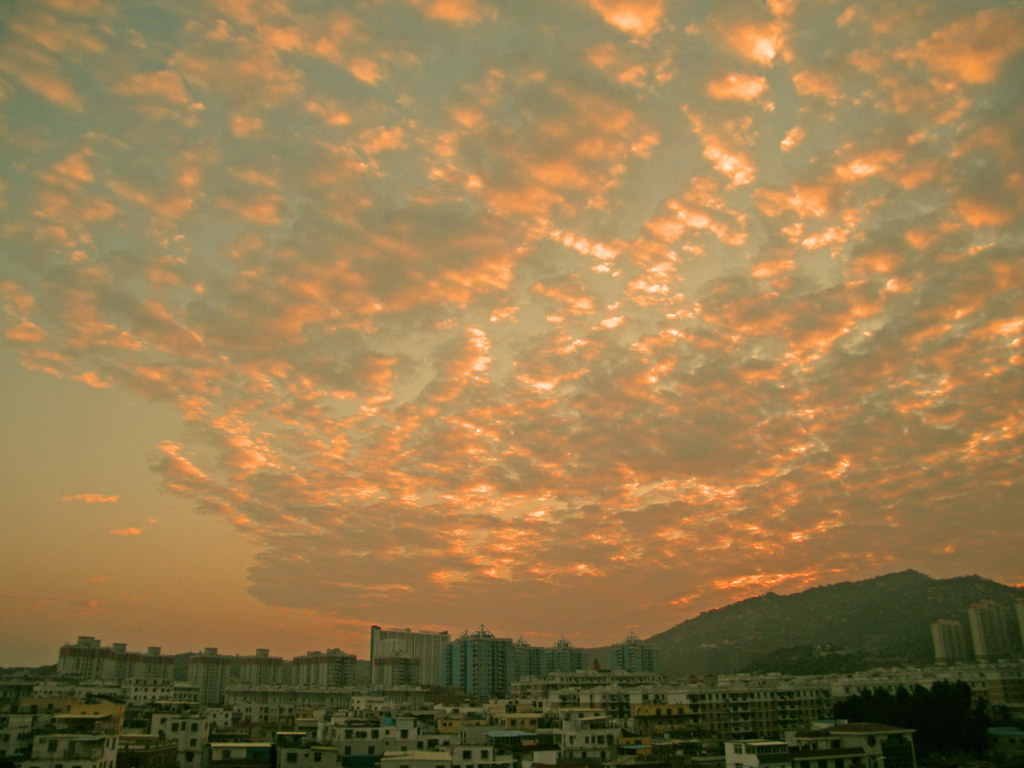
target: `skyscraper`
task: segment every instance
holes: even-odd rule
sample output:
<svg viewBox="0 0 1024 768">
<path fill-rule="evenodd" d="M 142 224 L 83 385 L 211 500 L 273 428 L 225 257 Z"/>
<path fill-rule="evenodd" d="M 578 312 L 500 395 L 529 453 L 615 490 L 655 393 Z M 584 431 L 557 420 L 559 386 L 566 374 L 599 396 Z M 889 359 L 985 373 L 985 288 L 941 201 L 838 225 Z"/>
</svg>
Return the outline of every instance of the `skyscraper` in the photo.
<svg viewBox="0 0 1024 768">
<path fill-rule="evenodd" d="M 370 654 L 371 672 L 371 685 L 385 685 L 386 666 L 407 666 L 405 662 L 393 660 L 408 658 L 416 659 L 416 677 L 412 682 L 423 685 L 442 685 L 444 681 L 443 674 L 443 660 L 445 651 L 451 639 L 448 632 L 419 631 L 414 632 L 410 629 L 383 628 L 374 624 L 371 628 Z"/>
</svg>

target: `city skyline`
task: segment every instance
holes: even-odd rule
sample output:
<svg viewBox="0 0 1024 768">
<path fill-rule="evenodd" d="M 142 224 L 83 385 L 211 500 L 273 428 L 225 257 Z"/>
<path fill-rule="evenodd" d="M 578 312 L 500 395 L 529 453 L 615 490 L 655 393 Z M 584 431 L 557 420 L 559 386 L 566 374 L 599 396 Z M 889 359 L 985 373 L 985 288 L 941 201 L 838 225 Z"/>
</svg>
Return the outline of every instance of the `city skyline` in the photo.
<svg viewBox="0 0 1024 768">
<path fill-rule="evenodd" d="M 51 663 L 52 649 L 80 634 L 176 649 L 269 647 L 284 657 L 335 646 L 366 659 L 370 625 L 457 633 L 480 625 L 545 646 L 564 636 L 585 648 L 651 635 L 734 600 L 912 569 L 940 578 L 976 573 L 1006 584 L 1024 585 L 1024 227 L 1024 10 L 1019 3 L 589 0 L 357 0 L 351 3 L 227 0 L 206 3 L 42 0 L 2 7 L 0 46 L 0 510 L 0 665 Z"/>
</svg>

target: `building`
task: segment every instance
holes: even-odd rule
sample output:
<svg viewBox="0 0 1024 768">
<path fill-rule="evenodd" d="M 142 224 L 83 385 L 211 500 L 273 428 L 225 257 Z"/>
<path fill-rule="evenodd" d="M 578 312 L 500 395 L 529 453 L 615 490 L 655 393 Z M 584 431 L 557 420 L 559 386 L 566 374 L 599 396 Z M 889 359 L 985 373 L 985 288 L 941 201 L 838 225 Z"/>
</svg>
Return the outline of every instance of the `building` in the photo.
<svg viewBox="0 0 1024 768">
<path fill-rule="evenodd" d="M 628 636 L 622 643 L 613 646 L 611 666 L 612 670 L 621 669 L 631 672 L 657 672 L 660 667 L 658 650 L 647 645 L 633 633 Z"/>
<path fill-rule="evenodd" d="M 143 734 L 121 735 L 119 741 L 116 768 L 177 768 L 177 746 L 174 742 Z"/>
<path fill-rule="evenodd" d="M 537 676 L 545 674 L 545 648 L 531 646 L 523 638 L 519 638 L 513 645 L 513 665 L 511 680 L 515 681 L 526 677 Z"/>
<path fill-rule="evenodd" d="M 50 727 L 34 735 L 30 756 L 20 764 L 21 768 L 114 768 L 117 762 L 119 719 L 115 714 L 68 714 L 53 716 Z"/>
<path fill-rule="evenodd" d="M 917 768 L 913 737 L 914 730 L 876 723 L 842 723 L 823 728 L 794 734 L 792 741 L 795 748 L 790 752 L 793 768 L 834 768 L 858 766 L 865 768 Z"/>
<path fill-rule="evenodd" d="M 371 684 L 375 686 L 387 685 L 383 680 L 393 671 L 387 669 L 391 664 L 384 659 L 409 658 L 418 660 L 416 685 L 438 686 L 444 684 L 444 674 L 443 667 L 445 650 L 450 642 L 449 632 L 417 631 L 393 628 L 383 629 L 375 624 L 371 628 L 370 654 L 371 672 Z"/>
<path fill-rule="evenodd" d="M 215 647 L 208 647 L 200 654 L 193 655 L 189 658 L 188 677 L 190 683 L 199 687 L 199 703 L 209 706 L 219 706 L 223 701 L 230 673 L 231 660 L 230 656 L 220 655 Z"/>
<path fill-rule="evenodd" d="M 482 699 L 507 696 L 512 679 L 514 662 L 514 642 L 509 638 L 497 638 L 483 626 L 472 634 L 466 631 L 446 648 L 445 684 L 458 688 L 470 696 Z"/>
<path fill-rule="evenodd" d="M 122 684 L 132 680 L 154 680 L 171 681 L 173 677 L 173 657 L 161 655 L 161 647 L 149 647 L 146 653 L 128 651 L 125 643 L 116 643 L 109 647 L 102 646 L 99 639 L 89 636 L 78 636 L 76 644 L 65 644 L 59 649 L 57 668 L 58 675 L 77 678 L 82 681 L 99 681 Z"/>
<path fill-rule="evenodd" d="M 968 615 L 975 657 L 978 661 L 988 661 L 1008 657 L 1011 653 L 1011 644 L 1009 622 L 1009 607 L 988 600 L 969 606 Z"/>
<path fill-rule="evenodd" d="M 967 640 L 963 625 L 958 621 L 944 619 L 935 622 L 930 625 L 936 664 L 946 664 L 969 659 Z"/>
<path fill-rule="evenodd" d="M 293 680 L 294 684 L 301 687 L 324 688 L 336 688 L 354 685 L 356 657 L 335 648 L 324 652 L 310 651 L 306 655 L 294 658 Z"/>
<path fill-rule="evenodd" d="M 782 741 L 758 739 L 730 741 L 725 742 L 725 762 L 726 768 L 759 768 L 763 766 L 771 766 L 775 768 L 791 768 L 790 749 L 787 743 Z"/>
<path fill-rule="evenodd" d="M 402 653 L 380 657 L 375 660 L 372 674 L 377 676 L 377 684 L 385 688 L 411 687 L 420 685 L 421 677 L 421 659 Z"/>
<path fill-rule="evenodd" d="M 209 713 L 197 713 L 182 705 L 176 705 L 169 710 L 154 713 L 150 721 L 150 736 L 159 740 L 171 742 L 176 748 L 177 768 L 205 768 L 205 754 L 215 722 Z"/>
<path fill-rule="evenodd" d="M 564 636 L 559 638 L 553 647 L 544 649 L 544 655 L 543 674 L 549 674 L 555 672 L 569 673 L 586 668 L 586 660 L 583 650 L 573 646 Z"/>
<path fill-rule="evenodd" d="M 269 656 L 269 649 L 256 649 L 256 655 L 241 657 L 239 661 L 239 678 L 241 683 L 249 685 L 278 685 L 282 683 L 283 677 L 283 658 Z"/>
</svg>

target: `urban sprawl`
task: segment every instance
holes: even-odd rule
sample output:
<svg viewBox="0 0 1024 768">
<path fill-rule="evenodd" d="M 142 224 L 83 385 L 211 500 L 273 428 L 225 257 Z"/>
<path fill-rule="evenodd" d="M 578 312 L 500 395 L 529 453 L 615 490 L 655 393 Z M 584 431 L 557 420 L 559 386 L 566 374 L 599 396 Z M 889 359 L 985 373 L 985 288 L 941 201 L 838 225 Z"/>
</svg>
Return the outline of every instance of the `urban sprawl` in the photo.
<svg viewBox="0 0 1024 768">
<path fill-rule="evenodd" d="M 703 766 L 801 768 L 899 768 L 916 766 L 913 728 L 833 719 L 836 702 L 865 693 L 960 681 L 989 706 L 1024 715 L 1024 661 L 1010 657 L 1008 633 L 1024 627 L 1024 601 L 1014 609 L 983 602 L 971 608 L 969 630 L 950 620 L 931 625 L 936 665 L 814 676 L 732 674 L 667 679 L 659 673 L 659 652 L 632 634 L 611 649 L 608 669 L 563 638 L 549 648 L 496 636 L 483 627 L 452 639 L 449 633 L 371 627 L 369 675 L 353 655 L 335 649 L 312 651 L 287 661 L 263 648 L 248 656 L 223 655 L 213 648 L 177 660 L 154 646 L 143 652 L 85 636 L 60 647 L 55 674 L 30 671 L 0 679 L 0 764 L 14 768 L 565 768 Z M 1006 755 L 1024 755 L 1024 730 L 999 728 L 989 738 Z"/>
</svg>

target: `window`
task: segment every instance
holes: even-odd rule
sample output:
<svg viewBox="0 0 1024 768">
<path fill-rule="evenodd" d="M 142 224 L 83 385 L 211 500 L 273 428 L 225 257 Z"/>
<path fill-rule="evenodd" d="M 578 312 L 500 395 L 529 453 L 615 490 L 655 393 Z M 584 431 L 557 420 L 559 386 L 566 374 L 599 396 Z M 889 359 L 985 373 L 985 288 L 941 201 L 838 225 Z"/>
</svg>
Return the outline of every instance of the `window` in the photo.
<svg viewBox="0 0 1024 768">
<path fill-rule="evenodd" d="M 298 757 L 297 753 L 293 752 L 286 753 L 286 763 L 296 763 Z"/>
<path fill-rule="evenodd" d="M 472 754 L 470 750 L 464 750 L 463 749 L 462 754 L 463 759 L 467 759 L 471 758 L 471 754 Z"/>
<path fill-rule="evenodd" d="M 313 758 L 314 762 L 321 762 L 322 758 L 322 753 L 318 752 L 314 752 Z"/>
</svg>

